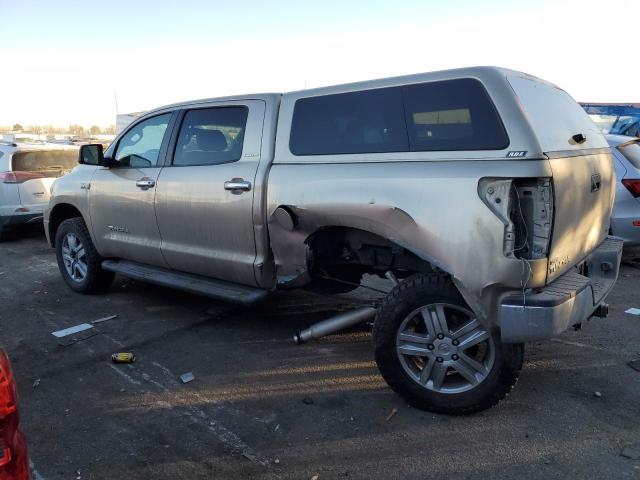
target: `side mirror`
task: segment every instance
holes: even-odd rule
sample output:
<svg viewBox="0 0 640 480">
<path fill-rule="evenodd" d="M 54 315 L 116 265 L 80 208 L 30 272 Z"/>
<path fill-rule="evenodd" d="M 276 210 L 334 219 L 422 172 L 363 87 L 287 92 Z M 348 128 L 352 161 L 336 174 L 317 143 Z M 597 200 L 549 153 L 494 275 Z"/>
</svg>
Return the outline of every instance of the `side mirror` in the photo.
<svg viewBox="0 0 640 480">
<path fill-rule="evenodd" d="M 78 164 L 94 165 L 100 165 L 104 161 L 103 146 L 100 144 L 89 144 L 80 146 Z"/>
<path fill-rule="evenodd" d="M 100 144 L 89 144 L 80 146 L 78 163 L 80 164 L 110 167 L 115 166 L 115 163 L 109 158 L 104 158 L 103 146 Z"/>
</svg>

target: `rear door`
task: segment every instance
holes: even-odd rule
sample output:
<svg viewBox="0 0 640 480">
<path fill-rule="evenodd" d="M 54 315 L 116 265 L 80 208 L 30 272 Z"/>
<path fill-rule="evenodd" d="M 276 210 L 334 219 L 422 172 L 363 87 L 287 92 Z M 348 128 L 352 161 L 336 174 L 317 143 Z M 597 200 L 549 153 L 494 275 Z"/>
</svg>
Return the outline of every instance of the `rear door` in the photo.
<svg viewBox="0 0 640 480">
<path fill-rule="evenodd" d="M 265 109 L 265 102 L 260 100 L 246 100 L 212 104 L 183 111 L 180 128 L 172 141 L 172 162 L 160 173 L 156 195 L 156 214 L 162 240 L 162 253 L 170 268 L 247 285 L 257 285 L 254 268 L 256 254 L 253 215 L 255 177 L 259 165 Z"/>
<path fill-rule="evenodd" d="M 89 188 L 89 207 L 94 238 L 101 256 L 121 258 L 158 266 L 166 266 L 160 251 L 160 236 L 156 220 L 154 205 L 158 177 L 164 163 L 169 135 L 169 127 L 172 123 L 172 113 L 165 113 L 144 119 L 134 124 L 120 137 L 115 146 L 110 152 L 119 165 L 109 168 L 99 167 L 93 175 Z"/>
<path fill-rule="evenodd" d="M 542 149 L 549 159 L 553 175 L 554 199 L 554 219 L 552 239 L 550 248 L 547 281 L 551 282 L 589 254 L 607 236 L 615 192 L 615 175 L 611 150 L 604 136 L 581 107 L 564 91 L 552 85 L 534 78 L 514 75 L 507 78 L 521 102 Z"/>
</svg>

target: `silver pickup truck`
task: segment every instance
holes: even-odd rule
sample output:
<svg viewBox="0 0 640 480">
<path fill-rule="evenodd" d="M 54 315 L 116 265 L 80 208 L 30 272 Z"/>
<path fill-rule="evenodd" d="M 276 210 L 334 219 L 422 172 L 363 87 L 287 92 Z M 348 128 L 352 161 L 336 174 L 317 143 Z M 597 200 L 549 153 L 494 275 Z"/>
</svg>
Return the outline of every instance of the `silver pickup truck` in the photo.
<svg viewBox="0 0 640 480">
<path fill-rule="evenodd" d="M 436 412 L 467 413 L 490 407 L 505 397 L 517 380 L 523 361 L 523 342 L 553 337 L 593 316 L 606 316 L 605 298 L 617 279 L 622 243 L 607 235 L 615 190 L 611 152 L 603 136 L 582 109 L 567 93 L 546 81 L 518 72 L 486 66 L 392 78 L 282 94 L 258 94 L 192 101 L 151 110 L 123 131 L 104 153 L 100 145 L 82 146 L 78 167 L 54 183 L 44 225 L 65 282 L 77 293 L 94 293 L 108 289 L 115 273 L 246 305 L 257 303 L 276 289 L 305 288 L 334 294 L 356 289 L 366 273 L 388 278 L 396 284 L 381 302 L 329 321 L 315 332 L 325 332 L 375 316 L 373 335 L 377 365 L 388 384 L 414 406 Z M 297 339 L 314 337 L 306 331 Z"/>
</svg>

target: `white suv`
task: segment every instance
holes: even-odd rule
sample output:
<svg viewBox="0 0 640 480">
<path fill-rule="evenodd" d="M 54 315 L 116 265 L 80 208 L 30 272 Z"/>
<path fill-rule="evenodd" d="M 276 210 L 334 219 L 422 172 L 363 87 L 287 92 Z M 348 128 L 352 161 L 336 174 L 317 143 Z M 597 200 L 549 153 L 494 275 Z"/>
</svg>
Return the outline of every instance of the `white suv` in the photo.
<svg viewBox="0 0 640 480">
<path fill-rule="evenodd" d="M 44 211 L 49 201 L 51 184 L 59 177 L 71 170 L 77 163 L 77 147 L 62 146 L 43 144 L 19 144 L 10 142 L 0 141 L 0 241 L 8 230 L 18 226 L 42 221 Z"/>
</svg>

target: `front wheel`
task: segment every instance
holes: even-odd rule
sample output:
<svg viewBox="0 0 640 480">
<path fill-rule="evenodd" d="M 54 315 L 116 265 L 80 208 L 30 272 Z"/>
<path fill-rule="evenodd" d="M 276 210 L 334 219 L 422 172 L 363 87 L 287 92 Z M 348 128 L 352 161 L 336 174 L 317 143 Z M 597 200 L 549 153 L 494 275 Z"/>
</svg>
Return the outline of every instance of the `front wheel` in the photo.
<svg viewBox="0 0 640 480">
<path fill-rule="evenodd" d="M 413 406 L 436 413 L 465 414 L 486 409 L 496 404 L 506 396 L 516 382 L 522 366 L 524 348 L 522 344 L 502 344 L 497 334 L 486 329 L 475 317 L 455 287 L 448 278 L 438 274 L 417 274 L 400 283 L 385 299 L 376 317 L 374 328 L 375 356 L 380 372 L 390 386 Z"/>
<path fill-rule="evenodd" d="M 112 284 L 114 277 L 114 273 L 101 269 L 101 259 L 94 246 L 85 223 L 81 218 L 71 218 L 61 223 L 56 233 L 55 239 L 57 262 L 63 278 L 69 287 L 76 292 L 87 294 L 106 291 Z"/>
</svg>

